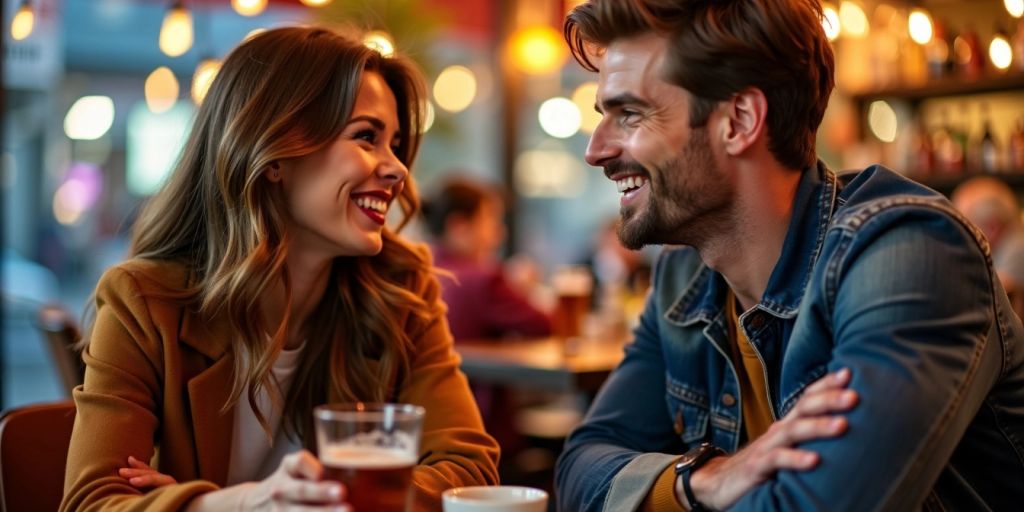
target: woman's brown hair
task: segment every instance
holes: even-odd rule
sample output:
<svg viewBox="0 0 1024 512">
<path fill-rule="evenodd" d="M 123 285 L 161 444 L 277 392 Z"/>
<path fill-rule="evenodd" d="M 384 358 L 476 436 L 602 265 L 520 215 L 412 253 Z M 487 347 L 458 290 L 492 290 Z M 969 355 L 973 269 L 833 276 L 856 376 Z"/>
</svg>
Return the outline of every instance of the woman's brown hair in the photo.
<svg viewBox="0 0 1024 512">
<path fill-rule="evenodd" d="M 411 170 L 421 139 L 425 89 L 420 71 L 401 57 L 384 57 L 360 43 L 359 39 L 318 27 L 291 27 L 269 30 L 241 44 L 226 59 L 196 115 L 195 124 L 169 182 L 146 206 L 135 225 L 131 254 L 135 257 L 183 262 L 193 274 L 192 286 L 175 296 L 209 319 L 224 314 L 238 336 L 230 342 L 235 354 L 233 392 L 225 410 L 245 395 L 264 428 L 270 431 L 262 411 L 255 406 L 259 389 L 274 389 L 271 367 L 284 345 L 290 319 L 287 310 L 280 326 L 262 324 L 258 300 L 275 282 L 283 282 L 289 306 L 293 297 L 284 264 L 290 243 L 285 221 L 288 212 L 278 190 L 263 175 L 272 163 L 313 153 L 337 140 L 351 114 L 364 72 L 380 73 L 396 97 L 402 138 L 396 155 Z M 383 401 L 410 364 L 412 344 L 399 313 L 427 317 L 438 314 L 438 307 L 414 293 L 431 277 L 427 250 L 408 244 L 385 227 L 382 252 L 374 256 L 337 258 L 332 264 L 329 283 L 321 301 L 301 330 L 308 341 L 284 404 L 284 426 L 308 443 L 312 409 L 332 395 L 351 401 Z M 418 196 L 410 178 L 397 199 L 403 214 L 400 229 L 418 209 Z"/>
<path fill-rule="evenodd" d="M 668 38 L 668 50 L 664 72 L 666 80 L 683 88 L 692 95 L 690 118 L 691 127 L 703 126 L 716 104 L 749 87 L 756 87 L 764 93 L 768 103 L 767 124 L 769 149 L 779 162 L 790 168 L 803 169 L 815 162 L 815 137 L 834 85 L 834 55 L 821 24 L 822 12 L 819 0 L 592 0 L 575 8 L 565 20 L 564 35 L 575 58 L 589 71 L 598 71 L 592 57 L 616 40 L 652 33 Z"/>
</svg>

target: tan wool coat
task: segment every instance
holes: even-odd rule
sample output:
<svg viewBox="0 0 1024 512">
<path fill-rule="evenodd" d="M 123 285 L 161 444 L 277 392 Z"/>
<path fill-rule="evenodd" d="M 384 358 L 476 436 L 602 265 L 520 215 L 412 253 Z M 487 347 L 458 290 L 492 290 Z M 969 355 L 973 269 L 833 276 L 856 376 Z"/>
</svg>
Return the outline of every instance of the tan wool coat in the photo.
<svg viewBox="0 0 1024 512">
<path fill-rule="evenodd" d="M 203 320 L 187 307 L 152 297 L 159 291 L 183 289 L 188 279 L 185 267 L 172 262 L 135 259 L 109 269 L 99 283 L 96 296 L 97 318 L 84 359 L 87 366 L 84 384 L 74 390 L 77 414 L 69 452 L 62 510 L 176 510 L 184 508 L 192 498 L 226 485 L 235 410 L 221 411 L 232 388 L 233 358 L 230 342 L 234 335 L 225 319 Z M 485 431 L 460 366 L 443 313 L 434 318 L 424 319 L 404 314 L 406 329 L 415 346 L 410 371 L 397 391 L 397 401 L 425 406 L 420 464 L 414 469 L 415 507 L 417 511 L 440 510 L 440 493 L 455 486 L 496 484 L 498 445 Z M 126 467 L 130 455 L 175 478 L 179 483 L 142 492 L 117 475 L 118 468 Z M 415 293 L 429 301 L 440 300 L 437 282 L 431 279 Z"/>
</svg>

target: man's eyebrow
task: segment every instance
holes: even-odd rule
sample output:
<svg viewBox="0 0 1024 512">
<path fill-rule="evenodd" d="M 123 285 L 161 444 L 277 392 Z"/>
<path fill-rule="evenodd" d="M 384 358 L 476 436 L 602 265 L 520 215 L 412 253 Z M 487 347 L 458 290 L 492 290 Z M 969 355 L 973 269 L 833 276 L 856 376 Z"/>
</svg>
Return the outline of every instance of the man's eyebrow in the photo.
<svg viewBox="0 0 1024 512">
<path fill-rule="evenodd" d="M 595 104 L 595 110 L 601 112 L 622 107 L 626 105 L 635 105 L 643 108 L 650 107 L 649 103 L 631 93 L 625 92 L 604 99 L 600 104 Z"/>
</svg>

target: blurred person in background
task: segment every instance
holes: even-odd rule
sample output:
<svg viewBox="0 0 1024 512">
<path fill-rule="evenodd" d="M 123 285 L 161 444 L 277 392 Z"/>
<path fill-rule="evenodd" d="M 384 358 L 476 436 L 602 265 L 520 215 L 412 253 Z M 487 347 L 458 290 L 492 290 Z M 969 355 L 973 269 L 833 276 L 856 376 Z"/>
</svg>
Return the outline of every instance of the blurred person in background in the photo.
<svg viewBox="0 0 1024 512">
<path fill-rule="evenodd" d="M 834 84 L 834 57 L 823 27 L 819 0 L 590 0 L 568 14 L 563 32 L 577 61 L 598 74 L 597 108 L 603 115 L 587 146 L 586 162 L 601 168 L 620 193 L 621 240 L 627 248 L 666 244 L 655 266 L 652 291 L 623 361 L 605 383 L 582 425 L 572 433 L 558 464 L 556 485 L 559 509 L 574 512 L 637 510 L 1016 510 L 1024 500 L 1024 330 L 999 285 L 980 234 L 941 195 L 879 165 L 839 177 L 816 158 L 816 134 Z"/>
<path fill-rule="evenodd" d="M 442 278 L 442 296 L 448 307 L 448 319 L 455 340 L 466 339 L 497 338 L 513 336 L 545 336 L 551 334 L 551 321 L 548 315 L 534 306 L 523 292 L 509 283 L 499 251 L 505 241 L 504 202 L 501 192 L 497 189 L 465 178 L 456 177 L 448 179 L 424 205 L 423 210 L 427 228 L 433 240 L 432 248 L 436 266 L 451 273 L 453 278 Z"/>
<path fill-rule="evenodd" d="M 314 27 L 272 29 L 245 41 L 228 56 L 200 109 L 182 155 L 167 185 L 151 200 L 135 224 L 131 259 L 108 270 L 96 288 L 95 317 L 84 339 L 85 383 L 74 391 L 77 413 L 68 456 L 63 510 L 296 510 L 347 509 L 342 485 L 321 479 L 323 467 L 314 455 L 313 407 L 330 402 L 402 402 L 425 407 L 420 460 L 413 470 L 414 510 L 440 510 L 440 492 L 454 486 L 496 484 L 498 447 L 485 431 L 454 352 L 428 250 L 405 241 L 384 224 L 388 209 L 397 202 L 407 221 L 419 204 L 409 173 L 420 143 L 424 97 L 423 76 L 402 57 L 384 58 L 353 37 Z"/>
<path fill-rule="evenodd" d="M 505 241 L 507 232 L 504 223 L 504 200 L 499 189 L 463 177 L 452 177 L 443 182 L 437 191 L 422 207 L 428 231 L 433 239 L 432 249 L 437 267 L 449 273 L 440 277 L 443 298 L 448 307 L 447 315 L 456 344 L 461 340 L 499 339 L 519 336 L 534 337 L 551 335 L 552 321 L 548 314 L 534 306 L 523 292 L 510 284 L 498 252 Z M 519 403 L 511 389 L 500 386 L 472 383 L 472 390 L 482 414 L 487 431 L 497 439 L 503 454 L 502 466 L 513 462 L 515 456 L 524 446 L 524 440 L 515 428 L 514 415 Z"/>
<path fill-rule="evenodd" d="M 1024 227 L 1021 222 L 1021 212 L 1017 198 L 1006 183 L 994 177 L 977 177 L 964 182 L 955 189 L 951 197 L 954 204 L 968 219 L 981 229 L 991 245 L 993 263 L 1003 286 L 1009 296 L 1018 316 L 1024 317 Z"/>
</svg>

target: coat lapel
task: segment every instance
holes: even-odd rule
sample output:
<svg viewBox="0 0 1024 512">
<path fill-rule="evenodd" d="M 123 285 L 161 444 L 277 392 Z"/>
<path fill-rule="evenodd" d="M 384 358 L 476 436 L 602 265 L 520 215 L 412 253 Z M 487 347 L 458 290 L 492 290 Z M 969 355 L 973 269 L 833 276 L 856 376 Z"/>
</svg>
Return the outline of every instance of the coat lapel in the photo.
<svg viewBox="0 0 1024 512">
<path fill-rule="evenodd" d="M 205 322 L 194 311 L 185 310 L 182 321 L 180 339 L 213 363 L 187 382 L 199 477 L 222 486 L 226 484 L 230 459 L 236 406 L 223 410 L 231 393 L 234 368 L 234 357 L 229 349 L 232 331 L 226 319 L 222 316 Z"/>
</svg>

